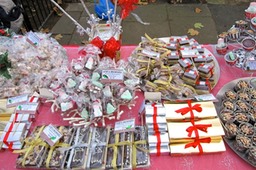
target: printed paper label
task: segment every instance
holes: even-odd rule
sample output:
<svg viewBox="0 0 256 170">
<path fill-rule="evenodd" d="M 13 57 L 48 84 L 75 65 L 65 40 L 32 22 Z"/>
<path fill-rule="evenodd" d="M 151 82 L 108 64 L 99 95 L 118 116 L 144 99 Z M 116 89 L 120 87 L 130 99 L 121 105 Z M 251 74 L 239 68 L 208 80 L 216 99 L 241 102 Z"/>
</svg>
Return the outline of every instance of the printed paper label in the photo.
<svg viewBox="0 0 256 170">
<path fill-rule="evenodd" d="M 27 41 L 31 44 L 35 46 L 38 46 L 39 42 L 40 44 L 40 39 L 35 33 L 31 32 L 29 32 L 27 37 Z"/>
<path fill-rule="evenodd" d="M 38 107 L 38 103 L 29 103 L 25 104 L 21 104 L 16 107 L 16 111 L 17 113 L 30 112 L 35 112 L 36 111 Z"/>
<path fill-rule="evenodd" d="M 44 129 L 42 134 L 40 135 L 42 139 L 43 138 L 50 146 L 53 146 L 62 136 L 62 135 L 58 130 L 57 128 L 50 124 L 51 125 L 46 126 Z"/>
<path fill-rule="evenodd" d="M 129 119 L 127 120 L 119 121 L 115 123 L 115 127 L 114 129 L 115 133 L 123 132 L 134 131 L 135 129 L 135 119 Z"/>
<path fill-rule="evenodd" d="M 202 94 L 204 95 L 199 95 L 195 96 L 195 99 L 198 101 L 217 101 L 217 100 L 213 94 Z"/>
<path fill-rule="evenodd" d="M 27 102 L 28 100 L 28 94 L 24 94 L 26 95 L 15 96 L 15 97 L 8 98 L 7 103 L 7 105 L 12 105 L 23 102 Z"/>
<path fill-rule="evenodd" d="M 159 58 L 160 57 L 160 53 L 158 53 L 156 52 L 143 49 L 142 52 L 144 54 L 148 56 L 149 57 L 155 58 Z"/>
<path fill-rule="evenodd" d="M 104 82 L 123 82 L 124 76 L 123 71 L 120 69 L 113 69 L 111 70 L 102 70 L 102 75 L 101 80 Z"/>
</svg>

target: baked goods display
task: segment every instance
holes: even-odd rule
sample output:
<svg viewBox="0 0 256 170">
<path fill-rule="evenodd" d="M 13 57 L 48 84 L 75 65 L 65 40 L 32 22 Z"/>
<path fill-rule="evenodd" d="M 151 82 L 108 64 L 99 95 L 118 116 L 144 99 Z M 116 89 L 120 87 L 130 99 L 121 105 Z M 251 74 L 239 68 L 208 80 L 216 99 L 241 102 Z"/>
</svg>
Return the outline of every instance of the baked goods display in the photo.
<svg viewBox="0 0 256 170">
<path fill-rule="evenodd" d="M 186 36 L 172 36 L 168 38 L 150 38 L 147 34 L 145 36 L 129 58 L 129 66 L 134 74 L 141 79 L 141 87 L 144 91 L 155 92 L 161 92 L 164 99 L 190 98 L 198 94 L 204 94 L 209 92 L 216 84 L 219 78 L 219 66 L 214 56 L 194 39 L 190 39 Z"/>
<path fill-rule="evenodd" d="M 249 77 L 247 78 L 242 78 L 234 80 L 223 86 L 221 90 L 217 94 L 218 103 L 216 103 L 216 107 L 219 116 L 222 122 L 225 132 L 225 137 L 224 139 L 231 148 L 242 158 L 248 162 L 256 168 L 255 155 L 255 134 L 256 128 L 255 123 L 256 119 L 255 114 L 254 97 L 255 86 L 254 88 L 250 82 L 254 79 Z"/>
</svg>

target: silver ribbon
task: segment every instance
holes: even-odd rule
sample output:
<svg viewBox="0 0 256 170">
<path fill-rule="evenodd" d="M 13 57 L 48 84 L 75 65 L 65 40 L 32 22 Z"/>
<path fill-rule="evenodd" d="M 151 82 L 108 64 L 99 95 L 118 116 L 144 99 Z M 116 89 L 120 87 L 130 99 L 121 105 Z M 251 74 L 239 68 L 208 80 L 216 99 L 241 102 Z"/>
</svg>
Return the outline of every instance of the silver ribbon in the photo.
<svg viewBox="0 0 256 170">
<path fill-rule="evenodd" d="M 143 22 L 141 18 L 136 14 L 132 12 L 131 13 L 137 21 L 138 22 L 144 25 L 149 25 L 151 24 L 147 22 Z"/>
<path fill-rule="evenodd" d="M 75 144 L 72 146 L 67 148 L 63 148 L 67 150 L 65 151 L 72 149 L 70 155 L 70 157 L 67 164 L 67 169 L 70 169 L 71 164 L 74 153 L 74 149 L 77 147 L 87 147 L 87 149 L 89 145 L 87 144 L 89 143 L 82 143 L 81 144 L 82 140 L 86 134 L 85 132 L 79 141 L 79 136 L 81 127 L 80 126 L 77 130 L 75 138 Z"/>
</svg>

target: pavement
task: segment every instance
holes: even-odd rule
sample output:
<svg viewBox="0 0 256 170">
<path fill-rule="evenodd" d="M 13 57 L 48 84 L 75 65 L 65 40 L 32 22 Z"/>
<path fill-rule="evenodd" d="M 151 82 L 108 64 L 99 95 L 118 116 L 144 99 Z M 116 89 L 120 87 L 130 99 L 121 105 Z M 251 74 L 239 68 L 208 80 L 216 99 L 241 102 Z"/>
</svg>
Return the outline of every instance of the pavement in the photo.
<svg viewBox="0 0 256 170">
<path fill-rule="evenodd" d="M 199 34 L 195 36 L 189 36 L 189 38 L 195 38 L 200 44 L 216 44 L 218 34 L 224 31 L 226 31 L 238 20 L 244 19 L 244 10 L 249 6 L 250 0 L 207 0 L 206 4 L 199 3 L 171 4 L 164 0 L 158 0 L 154 3 L 150 3 L 146 5 L 138 5 L 136 9 L 133 12 L 139 16 L 144 22 L 150 23 L 150 25 L 144 25 L 136 21 L 134 17 L 131 15 L 122 21 L 122 45 L 136 45 L 141 41 L 141 37 L 147 33 L 151 38 L 160 37 L 164 37 L 184 35 L 188 35 L 188 29 L 193 28 L 199 31 Z M 48 27 L 53 35 L 61 34 L 62 38 L 58 40 L 62 45 L 72 45 L 70 44 L 82 45 L 84 41 L 88 41 L 88 36 L 80 36 L 77 32 L 74 23 L 66 16 L 64 15 L 60 17 L 52 16 L 45 25 L 44 28 Z M 65 10 L 85 28 L 89 27 L 87 20 L 88 16 L 80 3 L 67 3 Z M 94 14 L 94 3 L 87 2 L 86 5 L 90 12 Z M 200 23 L 204 26 L 200 29 L 194 27 L 194 23 Z M 200 13 L 195 13 L 195 8 L 201 9 Z"/>
</svg>

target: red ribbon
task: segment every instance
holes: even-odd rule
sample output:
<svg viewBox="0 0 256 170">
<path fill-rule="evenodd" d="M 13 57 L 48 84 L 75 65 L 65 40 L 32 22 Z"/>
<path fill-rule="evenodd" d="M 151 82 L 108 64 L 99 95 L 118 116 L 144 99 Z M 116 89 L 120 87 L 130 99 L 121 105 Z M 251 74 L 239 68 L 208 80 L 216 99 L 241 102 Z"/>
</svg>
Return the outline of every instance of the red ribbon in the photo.
<svg viewBox="0 0 256 170">
<path fill-rule="evenodd" d="M 156 103 L 152 104 L 153 110 L 153 122 L 154 134 L 157 138 L 157 143 L 156 148 L 157 152 L 156 155 L 159 156 L 160 156 L 161 152 L 161 138 L 160 136 L 161 134 L 159 130 L 159 127 L 157 122 L 157 118 L 158 114 L 156 104 L 154 104 Z"/>
<path fill-rule="evenodd" d="M 159 131 L 157 133 L 156 131 L 154 135 L 157 137 L 157 143 L 156 148 L 157 152 L 156 155 L 159 156 L 161 155 L 161 135 L 160 137 L 161 133 Z"/>
<path fill-rule="evenodd" d="M 159 132 L 159 127 L 157 121 L 158 112 L 157 111 L 157 106 L 156 108 L 155 104 L 152 104 L 153 110 L 153 124 L 154 132 L 157 133 Z"/>
<path fill-rule="evenodd" d="M 192 66 L 190 65 L 192 64 L 188 61 L 190 60 L 184 59 L 182 59 L 183 61 L 187 66 L 188 67 Z"/>
<path fill-rule="evenodd" d="M 191 101 L 192 100 L 188 100 L 187 103 L 188 103 L 188 107 L 183 108 L 176 110 L 175 111 L 175 112 L 180 114 L 183 115 L 188 114 L 186 113 L 190 112 L 190 115 L 191 123 L 194 124 L 194 115 L 193 110 L 197 110 L 195 111 L 200 112 L 202 111 L 201 105 L 200 104 L 196 104 L 192 106 Z"/>
<path fill-rule="evenodd" d="M 197 72 L 196 71 L 191 69 L 186 69 L 188 70 L 184 71 L 190 74 L 192 71 L 193 73 L 191 74 L 197 75 Z"/>
<path fill-rule="evenodd" d="M 185 148 L 193 147 L 194 148 L 198 147 L 199 149 L 199 153 L 202 154 L 203 153 L 203 149 L 201 143 L 210 143 L 211 142 L 211 138 L 210 137 L 206 138 L 199 139 L 199 137 L 197 138 L 195 138 L 194 142 L 189 143 L 185 145 Z"/>
<path fill-rule="evenodd" d="M 195 133 L 195 136 L 194 141 L 185 145 L 185 149 L 190 147 L 194 147 L 194 148 L 198 147 L 199 151 L 199 154 L 201 154 L 203 153 L 203 149 L 201 143 L 210 143 L 211 141 L 211 137 L 205 138 L 200 139 L 199 133 L 198 131 L 200 130 L 207 133 L 207 128 L 213 126 L 210 124 L 201 124 L 195 125 L 195 122 L 193 110 L 195 110 L 198 112 L 202 112 L 202 108 L 200 104 L 195 104 L 193 107 L 190 99 L 186 102 L 188 103 L 188 107 L 187 107 L 180 109 L 179 109 L 174 112 L 184 115 L 190 112 L 190 121 L 192 124 L 193 125 L 189 127 L 185 130 L 188 132 L 188 137 L 191 137 L 193 132 Z"/>
<path fill-rule="evenodd" d="M 130 12 L 134 10 L 136 7 L 135 5 L 138 4 L 138 0 L 118 0 L 118 4 L 121 8 L 121 18 L 124 19 L 129 16 Z"/>
<path fill-rule="evenodd" d="M 116 57 L 116 54 L 119 49 L 120 51 L 121 44 L 119 40 L 117 40 L 113 37 L 110 38 L 110 39 L 106 41 L 103 47 L 103 50 L 106 56 L 108 56 L 113 59 Z"/>
<path fill-rule="evenodd" d="M 211 88 L 212 90 L 211 85 L 209 81 L 209 78 L 205 78 L 207 79 L 205 81 L 207 86 L 208 86 L 210 92 Z"/>
<path fill-rule="evenodd" d="M 36 96 L 32 96 L 29 101 L 30 103 L 33 102 L 33 101 L 35 97 Z"/>
<path fill-rule="evenodd" d="M 13 146 L 13 142 L 8 143 L 7 141 L 12 130 L 15 122 L 17 121 L 18 114 L 16 112 L 15 115 L 14 119 L 11 124 L 9 128 L 4 137 L 3 142 L 7 147 L 8 145 L 8 149 L 11 151 L 13 151 L 12 146 Z"/>
<path fill-rule="evenodd" d="M 98 35 L 97 37 L 93 38 L 95 39 L 92 39 L 90 43 L 99 48 L 99 49 L 103 49 L 102 48 L 104 44 L 104 43 Z"/>
<path fill-rule="evenodd" d="M 195 134 L 199 134 L 197 133 L 199 129 L 200 130 L 207 133 L 207 129 L 208 127 L 212 127 L 212 125 L 210 124 L 196 124 L 198 125 L 193 125 L 187 128 L 186 130 L 188 133 L 188 137 L 191 137 L 193 132 L 195 132 Z M 196 137 L 198 137 L 197 135 Z"/>
<path fill-rule="evenodd" d="M 199 65 L 202 67 L 206 66 L 207 70 L 208 68 L 211 75 L 210 78 L 213 74 L 213 68 L 215 68 L 211 65 L 206 65 L 202 63 L 202 64 Z"/>
</svg>

